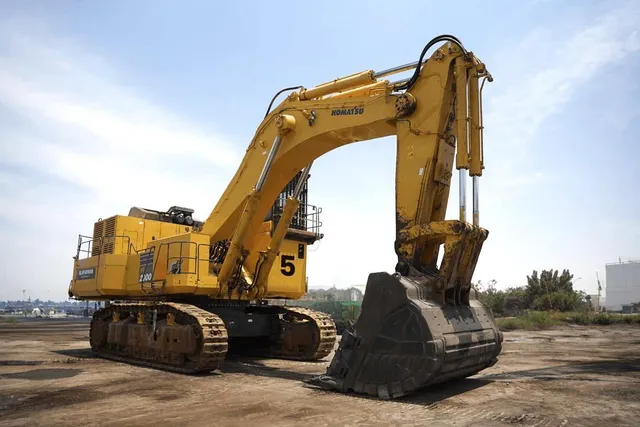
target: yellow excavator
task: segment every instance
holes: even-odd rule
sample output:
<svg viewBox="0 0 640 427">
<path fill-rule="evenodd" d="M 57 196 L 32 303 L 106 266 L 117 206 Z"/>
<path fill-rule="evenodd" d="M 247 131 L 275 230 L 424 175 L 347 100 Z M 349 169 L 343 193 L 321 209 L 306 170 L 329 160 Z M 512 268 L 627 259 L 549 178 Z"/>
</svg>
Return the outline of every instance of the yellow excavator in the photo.
<svg viewBox="0 0 640 427">
<path fill-rule="evenodd" d="M 394 399 L 428 385 L 474 374 L 496 363 L 503 338 L 488 307 L 477 299 L 470 282 L 488 231 L 479 226 L 478 181 L 483 172 L 482 89 L 486 80 L 493 81 L 484 64 L 453 35 L 441 35 L 428 42 L 416 62 L 381 71 L 366 70 L 307 89 L 301 86 L 283 89 L 275 95 L 238 169 L 206 221 L 195 221 L 192 210 L 175 205 L 165 212 L 134 206 L 127 215 L 117 215 L 95 222 L 92 236 L 79 236 L 69 297 L 106 302 L 93 316 L 90 328 L 90 346 L 101 357 L 183 373 L 210 372 L 220 367 L 229 352 L 298 360 L 319 360 L 329 355 L 337 343 L 335 324 L 328 314 L 285 303 L 302 297 L 307 291 L 307 246 L 324 237 L 320 232 L 320 209 L 307 203 L 309 171 L 315 159 L 343 145 L 393 135 L 397 137 L 395 273 L 379 272 L 369 274 L 360 314 L 355 324 L 345 330 L 326 373 L 304 381 L 311 386 Z M 460 220 L 445 220 L 454 163 L 460 175 Z M 466 171 L 473 181 L 473 222 L 466 222 Z M 392 82 L 385 77 L 405 72 L 409 77 Z M 286 99 L 272 109 L 276 98 L 287 91 Z M 351 250 L 364 251 L 355 241 Z"/>
</svg>

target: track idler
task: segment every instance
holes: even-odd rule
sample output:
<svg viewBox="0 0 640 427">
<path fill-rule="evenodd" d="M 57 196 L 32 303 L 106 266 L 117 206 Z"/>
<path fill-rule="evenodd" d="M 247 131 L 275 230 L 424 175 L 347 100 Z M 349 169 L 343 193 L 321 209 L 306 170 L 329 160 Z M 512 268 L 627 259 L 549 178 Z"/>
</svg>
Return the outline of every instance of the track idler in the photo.
<svg viewBox="0 0 640 427">
<path fill-rule="evenodd" d="M 497 326 L 489 309 L 471 293 L 467 302 L 440 304 L 430 292 L 434 278 L 424 276 L 406 277 L 382 272 L 369 275 L 360 315 L 354 326 L 345 330 L 333 359 L 325 374 L 305 381 L 314 386 L 342 392 L 356 392 L 387 399 L 400 397 L 423 387 L 454 379 L 467 377 L 496 364 L 503 337 Z"/>
</svg>

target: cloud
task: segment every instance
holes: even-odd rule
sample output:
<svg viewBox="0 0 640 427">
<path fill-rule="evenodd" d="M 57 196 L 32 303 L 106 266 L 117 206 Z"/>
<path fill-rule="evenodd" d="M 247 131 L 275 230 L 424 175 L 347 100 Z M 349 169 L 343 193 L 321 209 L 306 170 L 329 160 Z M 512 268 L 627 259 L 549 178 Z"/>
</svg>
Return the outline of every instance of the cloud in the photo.
<svg viewBox="0 0 640 427">
<path fill-rule="evenodd" d="M 569 31 L 564 23 L 550 27 L 541 26 L 531 29 L 526 37 L 506 40 L 503 46 L 483 58 L 496 81 L 485 86 L 484 95 L 485 154 L 487 171 L 481 180 L 481 224 L 489 228 L 491 235 L 481 254 L 474 279 L 486 280 L 496 278 L 501 285 L 523 284 L 524 272 L 529 270 L 532 263 L 541 263 L 551 253 L 541 247 L 541 251 L 532 250 L 532 242 L 541 242 L 524 229 L 528 221 L 536 221 L 525 214 L 532 186 L 550 186 L 558 172 L 545 169 L 544 163 L 531 161 L 531 152 L 537 150 L 536 139 L 541 127 L 552 118 L 560 118 L 571 113 L 566 110 L 578 92 L 587 89 L 589 85 L 611 83 L 598 80 L 600 75 L 612 68 L 622 67 L 640 51 L 639 26 L 640 2 L 618 2 L 604 14 L 589 22 L 582 20 L 580 26 Z M 553 155 L 550 149 L 544 148 L 544 154 Z M 519 199 L 514 201 L 505 203 L 505 199 Z M 567 235 L 568 240 L 579 237 Z M 589 254 L 583 254 L 580 258 L 585 259 Z M 589 264 L 579 261 L 580 266 Z M 611 114 L 617 114 L 618 107 Z"/>
<path fill-rule="evenodd" d="M 557 30 L 541 27 L 533 29 L 526 38 L 515 44 L 507 44 L 507 48 L 495 53 L 487 64 L 496 81 L 487 85 L 485 99 L 485 145 L 487 153 L 487 164 L 492 162 L 492 153 L 509 153 L 503 157 L 510 159 L 497 165 L 502 172 L 496 177 L 501 180 L 504 175 L 511 175 L 527 152 L 527 145 L 534 141 L 538 129 L 551 116 L 559 114 L 577 91 L 604 70 L 622 62 L 626 57 L 640 50 L 640 37 L 638 33 L 640 6 L 639 2 L 623 2 L 595 22 L 580 29 L 567 37 L 562 37 Z"/>
<path fill-rule="evenodd" d="M 182 184 L 190 183 L 184 189 L 205 187 L 189 171 L 193 167 L 199 170 L 221 169 L 227 175 L 237 166 L 239 156 L 228 143 L 210 131 L 197 126 L 165 108 L 159 107 L 132 88 L 113 78 L 116 74 L 105 59 L 86 51 L 78 44 L 34 28 L 34 22 L 26 20 L 10 21 L 4 29 L 3 39 L 7 41 L 0 46 L 0 104 L 20 118 L 23 125 L 5 124 L 0 132 L 2 143 L 0 150 L 3 163 L 43 172 L 76 186 L 91 189 L 96 196 L 121 197 L 139 193 L 134 184 L 143 180 L 158 183 L 147 188 L 164 187 L 163 192 L 180 189 Z"/>
<path fill-rule="evenodd" d="M 4 237 L 41 242 L 34 246 L 30 256 L 46 260 L 50 249 L 44 250 L 42 243 L 49 242 L 55 247 L 63 238 L 66 246 L 55 249 L 70 254 L 64 257 L 66 264 L 57 270 L 68 272 L 71 267 L 70 255 L 74 252 L 73 244 L 78 233 L 89 233 L 96 218 L 125 213 L 134 205 L 160 209 L 179 204 L 194 207 L 199 218 L 206 218 L 239 163 L 242 154 L 213 130 L 191 122 L 174 111 L 159 105 L 124 78 L 119 70 L 105 59 L 89 51 L 76 41 L 64 38 L 46 29 L 42 22 L 16 17 L 0 21 L 0 126 L 0 204 L 14 208 L 0 210 L 0 221 Z M 47 261 L 43 261 L 42 268 L 30 277 L 30 287 L 44 289 L 65 277 L 49 277 Z M 0 298 L 18 296 L 18 289 L 3 289 Z M 54 285 L 59 291 L 56 296 L 64 297 L 66 285 Z M 15 228 L 26 223 L 28 227 Z"/>
<path fill-rule="evenodd" d="M 193 207 L 201 219 L 207 215 L 238 165 L 245 146 L 237 150 L 214 129 L 181 116 L 178 109 L 160 105 L 151 93 L 143 93 L 126 69 L 74 40 L 47 29 L 47 23 L 18 17 L 0 19 L 0 205 L 14 208 L 0 210 L 0 228 L 6 241 L 19 241 L 15 248 L 5 245 L 1 258 L 13 268 L 3 270 L 3 282 L 25 280 L 17 272 L 29 270 L 28 286 L 41 289 L 56 288 L 64 298 L 77 232 L 89 233 L 96 218 L 124 212 L 134 205 L 163 209 L 175 203 Z M 510 219 L 500 215 L 505 194 L 516 194 L 515 189 L 549 180 L 550 173 L 537 164 L 529 166 L 524 161 L 541 126 L 552 116 L 561 114 L 576 92 L 593 81 L 603 70 L 621 63 L 640 48 L 638 21 L 640 4 L 628 2 L 610 10 L 593 23 L 567 36 L 555 28 L 536 27 L 527 37 L 505 42 L 506 49 L 493 48 L 484 59 L 497 81 L 485 87 L 485 120 L 486 172 L 481 185 L 482 222 L 500 224 L 480 258 L 476 279 L 492 279 L 495 271 L 511 276 L 529 268 L 529 262 L 512 244 L 514 234 L 528 239 L 519 222 L 513 219 L 514 229 L 507 226 Z M 319 285 L 364 283 L 367 272 L 393 269 L 393 194 L 387 189 L 379 200 L 368 195 L 337 200 L 324 212 L 327 236 L 309 262 L 310 281 Z M 0 298 L 20 297 L 22 286 L 0 288 Z M 449 210 L 457 217 L 457 182 L 454 175 Z M 348 247 L 352 254 L 335 262 L 334 253 Z M 362 192 L 361 187 L 343 185 L 341 194 Z M 354 173 L 369 173 L 372 165 L 353 166 Z M 362 251 L 385 244 L 386 254 Z M 33 268 L 33 259 L 42 260 L 38 268 Z M 29 260 L 22 255 L 29 251 Z"/>
</svg>

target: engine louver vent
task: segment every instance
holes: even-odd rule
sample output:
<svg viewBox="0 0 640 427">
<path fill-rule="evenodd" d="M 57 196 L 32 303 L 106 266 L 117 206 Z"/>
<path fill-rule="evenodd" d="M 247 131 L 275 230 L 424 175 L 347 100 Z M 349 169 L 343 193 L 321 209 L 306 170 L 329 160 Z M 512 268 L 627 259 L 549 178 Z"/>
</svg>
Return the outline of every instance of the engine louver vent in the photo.
<svg viewBox="0 0 640 427">
<path fill-rule="evenodd" d="M 112 217 L 105 220 L 99 221 L 94 224 L 93 241 L 91 255 L 95 256 L 103 254 L 112 254 L 114 250 L 115 244 L 116 217 Z"/>
<path fill-rule="evenodd" d="M 96 256 L 101 254 L 101 243 L 104 232 L 104 221 L 99 221 L 94 224 L 93 237 L 91 256 Z"/>
<path fill-rule="evenodd" d="M 114 250 L 115 239 L 116 223 L 116 217 L 111 217 L 106 220 L 105 232 L 103 242 L 104 240 L 102 251 L 103 254 L 112 254 Z"/>
</svg>

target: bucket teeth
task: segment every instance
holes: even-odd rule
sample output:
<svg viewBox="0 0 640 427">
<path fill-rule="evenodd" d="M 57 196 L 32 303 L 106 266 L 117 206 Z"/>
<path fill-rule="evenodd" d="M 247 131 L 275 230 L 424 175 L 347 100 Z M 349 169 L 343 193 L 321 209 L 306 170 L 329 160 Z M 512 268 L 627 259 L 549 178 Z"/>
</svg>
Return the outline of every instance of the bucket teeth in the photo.
<svg viewBox="0 0 640 427">
<path fill-rule="evenodd" d="M 502 334 L 498 329 L 489 309 L 479 301 L 471 298 L 468 305 L 454 305 L 442 306 L 429 298 L 429 287 L 424 278 L 397 277 L 384 273 L 374 273 L 369 276 L 360 316 L 354 325 L 343 333 L 339 346 L 325 374 L 310 379 L 304 382 L 316 387 L 343 392 L 355 392 L 386 399 L 399 397 L 426 386 L 472 375 L 496 363 L 497 357 L 501 350 Z"/>
</svg>

